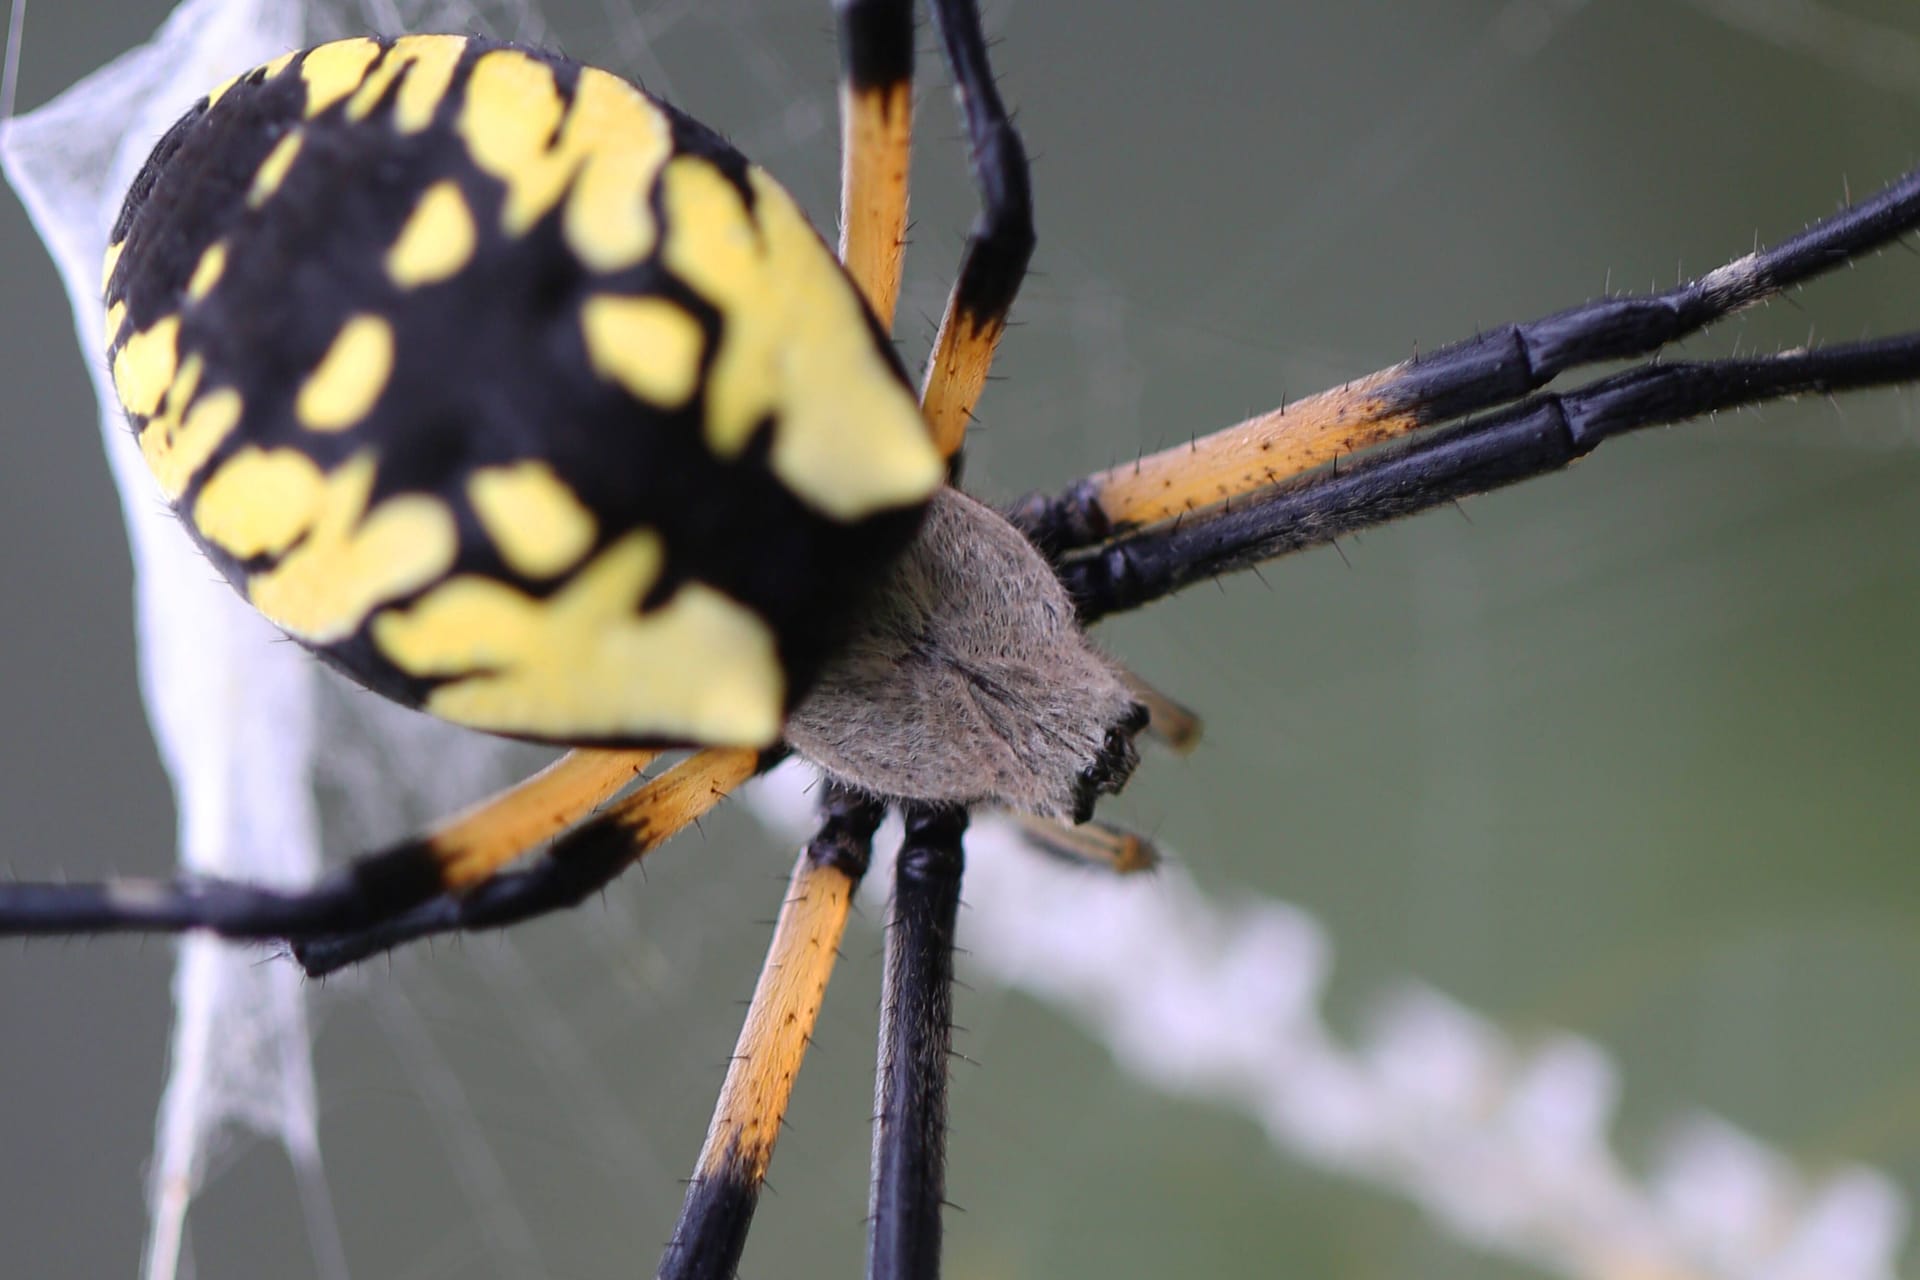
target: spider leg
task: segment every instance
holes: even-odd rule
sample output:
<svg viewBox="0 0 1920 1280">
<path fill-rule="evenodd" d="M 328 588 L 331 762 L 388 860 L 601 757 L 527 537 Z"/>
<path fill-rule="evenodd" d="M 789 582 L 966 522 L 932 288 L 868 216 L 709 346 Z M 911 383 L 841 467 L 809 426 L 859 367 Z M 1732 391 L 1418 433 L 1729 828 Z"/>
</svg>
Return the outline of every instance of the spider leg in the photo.
<svg viewBox="0 0 1920 1280">
<path fill-rule="evenodd" d="M 1816 222 L 1772 249 L 1756 251 L 1680 286 L 1657 293 L 1605 297 L 1528 322 L 1507 325 L 1444 347 L 1178 447 L 1084 478 L 1057 495 L 1024 498 L 1011 516 L 1043 549 L 1055 555 L 1100 542 L 1114 533 L 1182 515 L 1258 492 L 1306 471 L 1413 431 L 1508 402 L 1537 390 L 1564 371 L 1583 364 L 1642 356 L 1878 248 L 1920 227 L 1920 170 L 1897 180 L 1873 197 Z"/>
<path fill-rule="evenodd" d="M 1452 501 L 1561 469 L 1614 435 L 1808 393 L 1826 394 L 1903 383 L 1920 378 L 1920 331 L 1887 338 L 1746 358 L 1645 364 L 1566 392 L 1539 394 L 1493 413 L 1411 440 L 1404 447 L 1370 454 L 1336 470 L 1321 470 L 1215 515 L 1142 528 L 1057 562 L 1062 577 L 1087 622 L 1151 602 L 1186 586 Z"/>
<path fill-rule="evenodd" d="M 693 754 L 592 819 L 558 839 L 544 855 L 523 870 L 499 872 L 461 892 L 446 892 L 359 927 L 305 935 L 293 940 L 293 953 L 310 977 L 320 977 L 375 954 L 433 934 L 501 927 L 576 905 L 611 882 L 636 861 L 711 810 L 744 781 L 774 761 L 743 749 L 707 749 Z"/>
<path fill-rule="evenodd" d="M 425 837 L 442 866 L 445 889 L 456 890 L 478 884 L 527 850 L 555 836 L 638 777 L 662 754 L 656 750 L 605 750 L 582 748 L 570 752 L 519 784 L 444 821 Z"/>
<path fill-rule="evenodd" d="M 1161 859 L 1157 848 L 1145 837 L 1097 820 L 1075 825 L 1024 814 L 1009 814 L 1028 842 L 1041 852 L 1071 864 L 1128 876 L 1158 868 Z"/>
<path fill-rule="evenodd" d="M 914 39 L 912 0 L 835 0 L 841 66 L 840 111 L 842 131 L 841 260 L 866 297 L 883 331 L 891 333 L 902 272 L 909 194 L 909 162 L 912 130 Z"/>
<path fill-rule="evenodd" d="M 1177 754 L 1186 755 L 1196 748 L 1202 735 L 1203 723 L 1198 713 L 1160 690 L 1129 669 L 1121 667 L 1121 674 L 1137 701 L 1148 709 L 1147 732 Z"/>
<path fill-rule="evenodd" d="M 933 0 L 932 6 L 969 139 L 971 168 L 983 205 L 972 229 L 930 355 L 922 392 L 923 409 L 937 445 L 949 459 L 958 454 L 1035 243 L 1028 164 L 1025 150 L 994 85 L 976 5 L 972 0 Z"/>
<path fill-rule="evenodd" d="M 885 975 L 880 1025 L 868 1266 L 870 1280 L 918 1280 L 939 1275 L 945 1179 L 946 1104 L 952 1019 L 953 941 L 964 860 L 961 840 L 968 822 L 965 809 L 913 805 L 905 810 L 906 837 L 898 855 L 885 951 Z"/>
<path fill-rule="evenodd" d="M 659 1276 L 676 1280 L 735 1276 L 764 1178 L 838 953 L 854 892 L 869 866 L 873 834 L 885 812 L 883 803 L 841 788 L 831 788 L 825 800 L 823 825 L 799 856 L 756 987 L 675 1231 L 660 1265 Z"/>
<path fill-rule="evenodd" d="M 360 929 L 406 911 L 440 894 L 465 890 L 486 880 L 495 870 L 574 823 L 634 779 L 660 753 L 653 751 L 577 750 L 529 778 L 420 836 L 351 862 L 305 889 L 282 891 L 210 877 L 168 881 L 118 880 L 95 884 L 0 884 L 0 935 L 205 930 L 240 939 L 282 939 Z"/>
</svg>

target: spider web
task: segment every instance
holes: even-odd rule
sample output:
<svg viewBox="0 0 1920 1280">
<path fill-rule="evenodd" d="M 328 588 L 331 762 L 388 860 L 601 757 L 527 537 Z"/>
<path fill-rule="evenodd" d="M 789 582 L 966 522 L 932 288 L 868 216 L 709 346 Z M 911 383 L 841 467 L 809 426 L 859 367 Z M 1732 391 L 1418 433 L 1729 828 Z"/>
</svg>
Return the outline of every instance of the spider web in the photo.
<svg viewBox="0 0 1920 1280">
<path fill-rule="evenodd" d="M 968 975 L 1030 994 L 1088 1030 L 1126 1071 L 1155 1088 L 1222 1107 L 1291 1156 L 1410 1198 L 1461 1239 L 1567 1276 L 1690 1275 L 1849 1280 L 1893 1275 L 1905 1227 L 1905 1201 L 1884 1176 L 1857 1166 L 1816 1177 L 1728 1124 L 1702 1115 L 1673 1126 L 1645 1172 L 1615 1156 L 1609 1134 L 1622 1086 L 1609 1054 L 1571 1034 L 1522 1037 L 1422 984 L 1401 984 L 1379 1001 L 1357 1038 L 1334 1031 L 1325 1012 L 1334 951 L 1323 927 L 1298 907 L 1255 897 L 1221 905 L 1176 866 L 1148 886 L 1109 883 L 1041 863 L 991 820 L 970 838 Z M 179 806 L 182 866 L 280 884 L 310 880 L 322 860 L 401 832 L 524 769 L 527 753 L 409 716 L 345 689 L 283 643 L 211 576 L 156 505 L 116 409 L 102 407 L 101 428 L 127 516 L 137 573 L 142 691 Z M 106 225 L 150 140 L 207 84 L 292 46 L 361 26 L 468 29 L 480 15 L 458 5 L 306 7 L 266 0 L 188 0 L 150 43 L 8 128 L 4 163 L 68 281 L 82 349 L 100 350 L 95 285 Z M 320 1159 L 307 995 L 291 967 L 204 939 L 180 946 L 171 1070 L 156 1125 L 146 1274 L 164 1280 L 181 1265 L 187 1208 L 239 1138 L 268 1135 L 292 1160 L 321 1275 L 347 1274 Z M 587 1118 L 571 1136 L 624 1180 L 671 1188 L 677 1161 L 627 1125 L 584 1032 L 661 1000 L 659 972 L 694 964 L 738 885 L 770 886 L 778 867 L 758 862 L 723 867 L 711 895 L 641 926 L 617 899 L 567 924 L 585 937 L 614 999 L 562 1016 L 549 991 L 563 981 L 514 943 L 467 947 L 491 994 L 506 994 L 553 1091 L 574 1094 Z M 423 1277 L 488 1259 L 506 1274 L 558 1274 L 499 1147 L 484 1137 L 483 1101 L 428 1032 L 434 1017 L 470 998 L 426 964 L 404 962 L 404 980 L 356 989 L 428 1110 L 478 1240 L 419 1260 Z M 696 24 L 745 59 L 743 149 L 765 159 L 830 129 L 830 96 L 798 92 L 774 42 L 738 38 L 725 8 Z M 615 54 L 672 96 L 671 73 L 651 62 L 653 38 L 689 20 L 692 4 L 629 19 L 609 12 Z M 750 798 L 769 826 L 789 841 L 805 836 L 807 777 L 788 769 Z M 1508 5 L 1489 37 L 1535 47 L 1571 6 Z M 1110 299 L 1067 300 L 1091 360 L 1112 351 Z M 1095 382 L 1122 412 L 1137 407 L 1119 368 Z M 538 23 L 519 10 L 502 14 L 507 35 L 538 37 Z M 832 185 L 817 175 L 801 196 L 820 209 Z M 96 362 L 90 362 L 103 407 L 112 403 Z M 780 1168 L 804 1167 L 790 1144 Z"/>
</svg>

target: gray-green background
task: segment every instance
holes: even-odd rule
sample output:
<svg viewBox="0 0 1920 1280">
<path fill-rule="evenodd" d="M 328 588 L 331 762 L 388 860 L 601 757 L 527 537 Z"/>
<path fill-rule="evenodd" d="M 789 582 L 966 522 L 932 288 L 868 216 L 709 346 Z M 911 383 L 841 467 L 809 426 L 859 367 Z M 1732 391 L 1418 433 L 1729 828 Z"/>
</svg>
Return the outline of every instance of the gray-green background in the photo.
<svg viewBox="0 0 1920 1280">
<path fill-rule="evenodd" d="M 1152 757 L 1119 812 L 1161 836 L 1220 897 L 1252 892 L 1297 902 L 1325 923 L 1337 952 L 1329 1016 L 1346 1028 L 1395 980 L 1426 980 L 1522 1033 L 1563 1027 L 1607 1045 L 1626 1079 L 1616 1147 L 1638 1167 L 1667 1121 L 1706 1106 L 1817 1171 L 1864 1159 L 1913 1189 L 1920 1167 L 1920 734 L 1920 422 L 1911 394 L 1789 406 L 1618 444 L 1566 475 L 1288 562 L 1107 627 L 1106 642 L 1210 717 L 1206 746 L 1188 761 Z M 990 9 L 998 69 L 1034 152 L 1041 245 L 971 456 L 974 487 L 1002 497 L 1188 436 L 1475 329 L 1715 264 L 1920 161 L 1920 18 L 1898 0 L 1778 7 L 1756 3 L 1084 4 L 1022 0 Z M 777 898 L 785 856 L 738 813 L 664 853 L 588 915 L 532 929 L 511 952 L 448 946 L 328 993 L 318 1057 L 326 1158 L 356 1276 L 516 1273 L 485 1233 L 521 1232 L 556 1278 L 645 1273 L 667 1231 Z M 1119 1075 L 1102 1049 L 1027 1000 L 984 988 L 963 994 L 953 1162 L 949 1266 L 955 1276 L 1263 1274 L 1368 1278 L 1533 1275 L 1445 1236 L 1402 1202 L 1289 1162 L 1239 1118 L 1162 1098 Z M 21 876 L 164 868 L 172 811 L 135 699 L 127 558 L 64 298 L 16 203 L 0 200 L 0 814 L 0 864 Z M 25 1277 L 130 1275 L 143 1231 L 142 1175 L 164 1063 L 170 948 L 119 941 L 0 948 L 0 1273 Z M 571 51 L 638 71 L 770 165 L 823 220 L 833 199 L 832 45 L 825 3 L 684 5 L 644 57 L 612 47 L 620 0 L 566 18 Z M 860 1251 L 875 942 L 870 923 L 853 937 L 745 1265 L 749 1276 L 849 1274 Z M 284 1161 L 256 1147 L 211 1187 L 193 1222 L 201 1277 L 306 1276 L 313 1267 Z M 1711 351 L 1920 326 L 1920 260 L 1896 251 L 1696 347 Z M 905 341 L 918 355 L 973 210 L 944 89 L 925 93 Z M 159 0 L 96 0 L 29 15 L 22 104 L 34 105 L 156 26 Z M 583 933 L 632 928 L 632 970 L 613 976 Z M 426 1042 L 448 1067 L 436 1078 L 406 1046 Z"/>
</svg>

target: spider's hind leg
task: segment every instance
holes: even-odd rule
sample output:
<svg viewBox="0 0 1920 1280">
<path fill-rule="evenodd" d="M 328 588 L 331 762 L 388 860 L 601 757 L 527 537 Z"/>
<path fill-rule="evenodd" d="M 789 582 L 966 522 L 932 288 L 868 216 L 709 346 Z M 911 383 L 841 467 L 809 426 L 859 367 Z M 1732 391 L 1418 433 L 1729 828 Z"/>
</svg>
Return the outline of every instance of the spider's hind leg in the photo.
<svg viewBox="0 0 1920 1280">
<path fill-rule="evenodd" d="M 494 872 L 464 890 L 439 892 L 359 927 L 294 940 L 293 952 L 310 977 L 319 977 L 380 952 L 434 934 L 503 927 L 575 905 L 606 886 L 634 862 L 710 811 L 741 783 L 782 756 L 778 751 L 764 757 L 747 749 L 709 749 L 695 753 L 557 840 L 550 849 L 524 869 Z M 583 811 L 546 813 L 548 824 L 515 847 L 516 855 L 584 816 Z"/>
<path fill-rule="evenodd" d="M 575 751 L 532 777 L 422 835 L 346 864 L 305 889 L 279 890 L 214 878 L 161 881 L 123 880 L 94 884 L 0 884 L 0 935 L 205 931 L 240 940 L 296 939 L 367 929 L 443 894 L 467 890 L 528 849 L 574 823 L 641 773 L 657 751 Z"/>
<path fill-rule="evenodd" d="M 708 749 L 695 753 L 572 831 L 523 871 L 501 872 L 501 867 L 577 823 L 630 782 L 658 752 L 578 750 L 520 784 L 419 837 L 352 861 L 305 889 L 286 891 L 214 878 L 69 884 L 0 884 L 0 935 L 207 931 L 238 940 L 287 941 L 310 976 L 320 976 L 376 953 L 429 934 L 500 926 L 576 904 L 713 807 L 742 782 L 776 758 L 744 749 Z"/>
<path fill-rule="evenodd" d="M 873 834 L 885 812 L 882 802 L 838 786 L 828 787 L 821 828 L 799 856 L 680 1217 L 658 1273 L 679 1280 L 734 1276 L 788 1103 L 838 952 L 854 893 L 869 864 Z"/>
<path fill-rule="evenodd" d="M 921 1280 L 939 1275 L 945 1183 L 947 1093 L 952 1024 L 953 943 L 964 861 L 962 838 L 968 822 L 968 812 L 958 807 L 914 805 L 905 810 L 906 835 L 896 863 L 894 892 L 887 926 L 876 1098 L 873 1178 L 870 1209 L 868 1275 L 874 1280 Z"/>
</svg>

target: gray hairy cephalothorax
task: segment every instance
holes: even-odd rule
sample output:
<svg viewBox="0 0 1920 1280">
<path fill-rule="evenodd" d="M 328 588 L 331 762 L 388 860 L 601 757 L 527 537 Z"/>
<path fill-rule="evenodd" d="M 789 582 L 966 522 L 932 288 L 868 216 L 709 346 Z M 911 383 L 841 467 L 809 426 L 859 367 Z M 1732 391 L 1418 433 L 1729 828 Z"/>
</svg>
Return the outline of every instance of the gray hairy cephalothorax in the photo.
<svg viewBox="0 0 1920 1280">
<path fill-rule="evenodd" d="M 1133 739 L 1148 717 L 1112 663 L 1095 649 L 1079 625 L 1074 606 L 1049 565 L 1018 531 L 994 510 L 948 487 L 935 496 L 919 535 L 879 587 L 844 648 L 786 722 L 786 738 L 796 751 L 835 779 L 879 796 L 966 805 L 985 803 L 1072 821 L 1085 821 L 1098 795 L 1119 791 L 1139 761 Z"/>
</svg>

